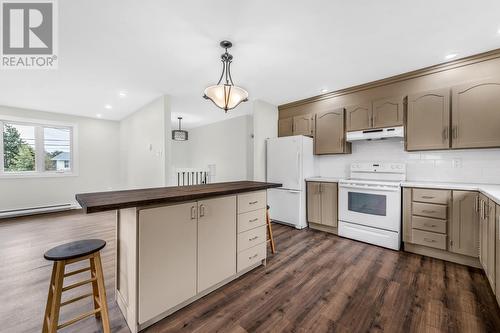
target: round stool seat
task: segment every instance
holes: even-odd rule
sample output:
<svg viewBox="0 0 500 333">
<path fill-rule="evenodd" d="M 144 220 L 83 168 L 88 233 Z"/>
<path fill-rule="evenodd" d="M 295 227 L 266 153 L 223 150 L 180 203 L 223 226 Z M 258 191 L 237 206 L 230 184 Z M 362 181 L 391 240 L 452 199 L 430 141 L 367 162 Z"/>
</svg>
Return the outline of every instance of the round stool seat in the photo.
<svg viewBox="0 0 500 333">
<path fill-rule="evenodd" d="M 270 208 L 270 206 L 268 204 L 267 207 L 268 211 Z"/>
<path fill-rule="evenodd" d="M 88 239 L 86 240 L 81 240 L 68 243 L 60 245 L 49 250 L 44 254 L 44 258 L 48 260 L 56 261 L 73 259 L 91 254 L 101 250 L 101 249 L 105 247 L 106 243 L 104 240 L 96 239 Z"/>
</svg>

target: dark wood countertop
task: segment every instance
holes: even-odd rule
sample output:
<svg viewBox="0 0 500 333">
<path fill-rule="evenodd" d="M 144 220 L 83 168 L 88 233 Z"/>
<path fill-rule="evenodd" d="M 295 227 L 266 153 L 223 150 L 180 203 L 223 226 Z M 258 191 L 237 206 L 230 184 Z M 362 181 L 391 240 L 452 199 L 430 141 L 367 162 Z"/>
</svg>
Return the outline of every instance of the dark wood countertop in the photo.
<svg viewBox="0 0 500 333">
<path fill-rule="evenodd" d="M 214 196 L 227 195 L 273 188 L 282 187 L 282 184 L 250 181 L 239 181 L 235 182 L 228 182 L 198 185 L 165 187 L 116 191 L 76 194 L 76 199 L 86 213 L 92 213 L 133 207 L 171 203 L 202 199 Z"/>
</svg>

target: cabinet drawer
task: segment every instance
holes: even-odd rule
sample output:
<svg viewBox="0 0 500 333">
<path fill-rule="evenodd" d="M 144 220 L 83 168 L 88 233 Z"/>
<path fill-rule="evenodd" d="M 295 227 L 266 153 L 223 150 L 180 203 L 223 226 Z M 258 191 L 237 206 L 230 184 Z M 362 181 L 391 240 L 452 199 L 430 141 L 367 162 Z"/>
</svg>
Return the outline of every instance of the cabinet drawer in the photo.
<svg viewBox="0 0 500 333">
<path fill-rule="evenodd" d="M 417 229 L 429 231 L 446 234 L 447 232 L 447 221 L 443 220 L 425 217 L 417 216 L 412 216 L 412 227 Z"/>
<path fill-rule="evenodd" d="M 260 209 L 266 209 L 266 191 L 259 191 L 257 192 L 252 192 L 238 195 L 238 213 L 243 213 Z"/>
<path fill-rule="evenodd" d="M 244 232 L 266 224 L 266 209 L 259 209 L 251 212 L 243 213 L 238 215 L 238 233 Z"/>
<path fill-rule="evenodd" d="M 448 190 L 443 190 L 423 189 L 419 189 L 415 188 L 413 191 L 413 201 L 442 204 L 448 204 L 452 193 Z"/>
<path fill-rule="evenodd" d="M 447 217 L 447 206 L 433 204 L 413 202 L 412 205 L 412 214 L 417 215 L 435 218 L 446 219 Z"/>
<path fill-rule="evenodd" d="M 238 234 L 238 238 L 237 249 L 238 252 L 245 250 L 258 244 L 266 241 L 266 225 L 260 227 L 243 232 Z"/>
<path fill-rule="evenodd" d="M 412 232 L 412 239 L 414 244 L 417 244 L 436 248 L 446 250 L 446 243 L 447 235 L 441 234 L 413 229 Z"/>
<path fill-rule="evenodd" d="M 257 263 L 266 258 L 266 241 L 253 247 L 245 250 L 238 253 L 237 266 L 237 271 L 239 272 L 247 268 L 256 263 Z"/>
</svg>

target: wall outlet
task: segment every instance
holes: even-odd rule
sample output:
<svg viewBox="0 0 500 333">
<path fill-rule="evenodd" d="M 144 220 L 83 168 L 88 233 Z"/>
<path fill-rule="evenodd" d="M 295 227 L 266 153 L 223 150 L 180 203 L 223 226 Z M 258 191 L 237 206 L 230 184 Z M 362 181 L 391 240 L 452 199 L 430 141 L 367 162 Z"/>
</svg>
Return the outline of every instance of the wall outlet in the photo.
<svg viewBox="0 0 500 333">
<path fill-rule="evenodd" d="M 462 168 L 462 160 L 457 158 L 458 159 L 453 159 L 452 162 L 452 167 L 455 168 Z"/>
</svg>

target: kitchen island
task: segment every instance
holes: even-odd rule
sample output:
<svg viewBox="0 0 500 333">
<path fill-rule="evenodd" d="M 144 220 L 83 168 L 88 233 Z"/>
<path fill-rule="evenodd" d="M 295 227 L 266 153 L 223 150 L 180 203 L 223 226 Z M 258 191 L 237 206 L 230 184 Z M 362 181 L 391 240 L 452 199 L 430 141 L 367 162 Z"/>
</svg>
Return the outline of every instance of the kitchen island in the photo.
<svg viewBox="0 0 500 333">
<path fill-rule="evenodd" d="M 266 221 L 267 189 L 281 186 L 281 184 L 245 181 L 197 185 L 79 194 L 75 197 L 86 213 L 92 213 L 111 210 L 117 210 L 117 238 L 116 301 L 126 320 L 130 330 L 134 333 L 139 331 L 255 268 L 265 263 L 267 250 L 266 233 Z"/>
</svg>

